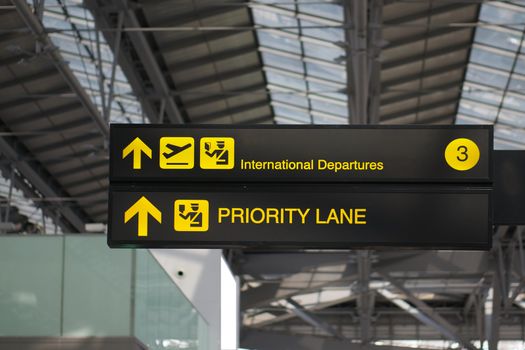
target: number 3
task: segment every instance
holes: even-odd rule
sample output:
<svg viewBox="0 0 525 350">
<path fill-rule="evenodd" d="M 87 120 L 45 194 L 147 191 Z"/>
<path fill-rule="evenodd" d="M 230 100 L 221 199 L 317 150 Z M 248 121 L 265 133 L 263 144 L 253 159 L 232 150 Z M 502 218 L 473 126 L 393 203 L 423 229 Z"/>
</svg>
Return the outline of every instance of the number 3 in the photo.
<svg viewBox="0 0 525 350">
<path fill-rule="evenodd" d="M 468 149 L 467 147 L 462 145 L 457 148 L 457 151 L 460 152 L 460 155 L 465 157 L 463 157 L 457 156 L 457 159 L 462 162 L 466 161 L 468 159 L 468 155 L 467 153 Z"/>
</svg>

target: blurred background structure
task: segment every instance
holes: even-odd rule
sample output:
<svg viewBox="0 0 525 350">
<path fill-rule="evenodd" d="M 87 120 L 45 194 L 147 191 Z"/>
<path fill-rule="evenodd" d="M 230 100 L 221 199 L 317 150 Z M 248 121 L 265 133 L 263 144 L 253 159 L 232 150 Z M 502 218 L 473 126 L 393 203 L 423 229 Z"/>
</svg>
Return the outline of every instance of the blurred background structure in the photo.
<svg viewBox="0 0 525 350">
<path fill-rule="evenodd" d="M 522 226 L 495 226 L 493 248 L 490 252 L 430 251 L 326 251 L 298 250 L 279 252 L 251 250 L 200 251 L 110 251 L 105 244 L 108 179 L 108 136 L 111 123 L 227 124 L 495 124 L 495 149 L 525 150 L 525 3 L 521 1 L 463 0 L 176 0 L 0 0 L 0 349 L 31 348 L 30 342 L 56 348 L 57 341 L 68 348 L 232 349 L 238 346 L 251 349 L 405 349 L 411 347 L 435 349 L 525 349 L 525 261 Z"/>
</svg>

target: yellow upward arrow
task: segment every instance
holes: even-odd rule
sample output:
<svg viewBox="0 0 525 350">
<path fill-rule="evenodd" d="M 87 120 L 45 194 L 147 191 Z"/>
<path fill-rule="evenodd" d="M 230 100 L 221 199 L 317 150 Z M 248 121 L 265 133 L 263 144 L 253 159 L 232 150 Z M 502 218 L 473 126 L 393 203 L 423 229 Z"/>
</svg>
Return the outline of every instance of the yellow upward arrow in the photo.
<svg viewBox="0 0 525 350">
<path fill-rule="evenodd" d="M 141 153 L 143 153 L 151 159 L 152 157 L 152 150 L 137 136 L 129 145 L 125 147 L 122 153 L 122 159 L 126 158 L 129 154 L 133 152 L 133 169 L 141 169 Z"/>
<path fill-rule="evenodd" d="M 124 213 L 124 222 L 126 223 L 133 217 L 138 214 L 138 236 L 148 236 L 148 214 L 152 216 L 154 219 L 160 223 L 162 223 L 162 213 L 145 197 L 143 196 Z"/>
</svg>

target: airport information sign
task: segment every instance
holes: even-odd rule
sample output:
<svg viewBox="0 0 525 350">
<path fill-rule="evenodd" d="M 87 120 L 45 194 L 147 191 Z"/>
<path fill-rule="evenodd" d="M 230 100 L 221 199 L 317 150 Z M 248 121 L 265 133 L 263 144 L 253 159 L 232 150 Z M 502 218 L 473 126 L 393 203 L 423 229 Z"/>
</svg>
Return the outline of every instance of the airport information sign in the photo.
<svg viewBox="0 0 525 350">
<path fill-rule="evenodd" d="M 111 126 L 110 150 L 111 154 L 110 173 L 111 181 L 130 182 L 171 182 L 175 181 L 208 182 L 394 182 L 418 183 L 433 182 L 482 183 L 491 181 L 492 128 L 487 126 L 399 127 L 316 126 L 222 127 L 204 127 L 125 124 Z"/>
<path fill-rule="evenodd" d="M 435 191 L 424 188 L 413 188 L 409 189 L 387 188 L 375 189 L 369 186 L 357 188 L 337 185 L 333 186 L 320 185 L 292 187 L 285 185 L 229 185 L 218 188 L 199 185 L 192 186 L 129 188 L 125 186 L 113 186 L 110 193 L 111 216 L 109 230 L 110 234 L 108 243 L 112 247 L 135 247 L 139 246 L 179 248 L 190 247 L 248 247 L 343 248 L 378 246 L 403 246 L 408 247 L 488 249 L 491 229 L 490 217 L 491 205 L 489 190 L 459 190 L 455 188 L 441 188 Z"/>
<path fill-rule="evenodd" d="M 489 249 L 491 241 L 492 209 L 492 127 L 488 126 L 260 126 L 256 127 L 220 126 L 111 125 L 110 146 L 110 171 L 108 244 L 112 247 L 175 248 L 223 248 L 227 247 L 310 248 L 396 247 L 462 249 Z"/>
</svg>

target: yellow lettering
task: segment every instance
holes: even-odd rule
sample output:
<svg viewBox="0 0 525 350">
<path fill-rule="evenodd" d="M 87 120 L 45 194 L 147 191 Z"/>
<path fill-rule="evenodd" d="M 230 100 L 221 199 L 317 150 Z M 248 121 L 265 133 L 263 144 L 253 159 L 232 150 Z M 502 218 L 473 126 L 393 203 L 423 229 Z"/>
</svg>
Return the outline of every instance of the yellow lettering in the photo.
<svg viewBox="0 0 525 350">
<path fill-rule="evenodd" d="M 310 211 L 310 209 L 307 209 L 303 211 L 300 209 L 298 209 L 299 214 L 301 217 L 301 223 L 305 225 L 306 217 Z"/>
<path fill-rule="evenodd" d="M 230 214 L 230 209 L 226 208 L 219 208 L 218 217 L 218 222 L 221 223 L 222 223 L 223 218 L 225 218 L 229 216 Z"/>
<path fill-rule="evenodd" d="M 348 224 L 353 224 L 353 211 L 352 209 L 348 209 L 348 214 L 345 209 L 340 209 L 340 215 L 341 215 L 340 219 L 340 223 L 344 223 L 343 222 L 345 218 Z"/>
<path fill-rule="evenodd" d="M 337 214 L 335 210 L 336 209 L 330 209 L 329 216 L 328 214 L 327 222 L 330 223 L 331 221 L 335 221 L 335 223 L 339 224 L 339 222 Z"/>
<path fill-rule="evenodd" d="M 252 223 L 256 224 L 260 224 L 265 221 L 265 212 L 260 208 L 255 208 L 251 210 L 250 215 L 250 219 Z M 261 218 L 257 219 L 255 218 L 255 214 L 256 212 L 259 213 L 260 217 Z"/>
<path fill-rule="evenodd" d="M 365 208 L 357 208 L 354 210 L 355 224 L 365 224 L 367 223 L 366 219 L 367 209 Z"/>
<path fill-rule="evenodd" d="M 267 212 L 266 217 L 266 222 L 267 224 L 271 223 L 271 219 L 273 219 L 276 224 L 280 224 L 281 223 L 279 217 L 279 210 L 276 208 L 267 208 L 266 211 Z"/>
<path fill-rule="evenodd" d="M 231 213 L 231 223 L 233 224 L 237 221 L 234 219 L 238 218 L 239 219 L 241 224 L 245 223 L 244 222 L 244 220 L 243 216 L 244 212 L 243 208 L 232 208 Z"/>
<path fill-rule="evenodd" d="M 316 224 L 328 224 L 328 222 L 326 221 L 321 220 L 320 215 L 320 210 L 318 209 L 316 209 Z"/>
</svg>

